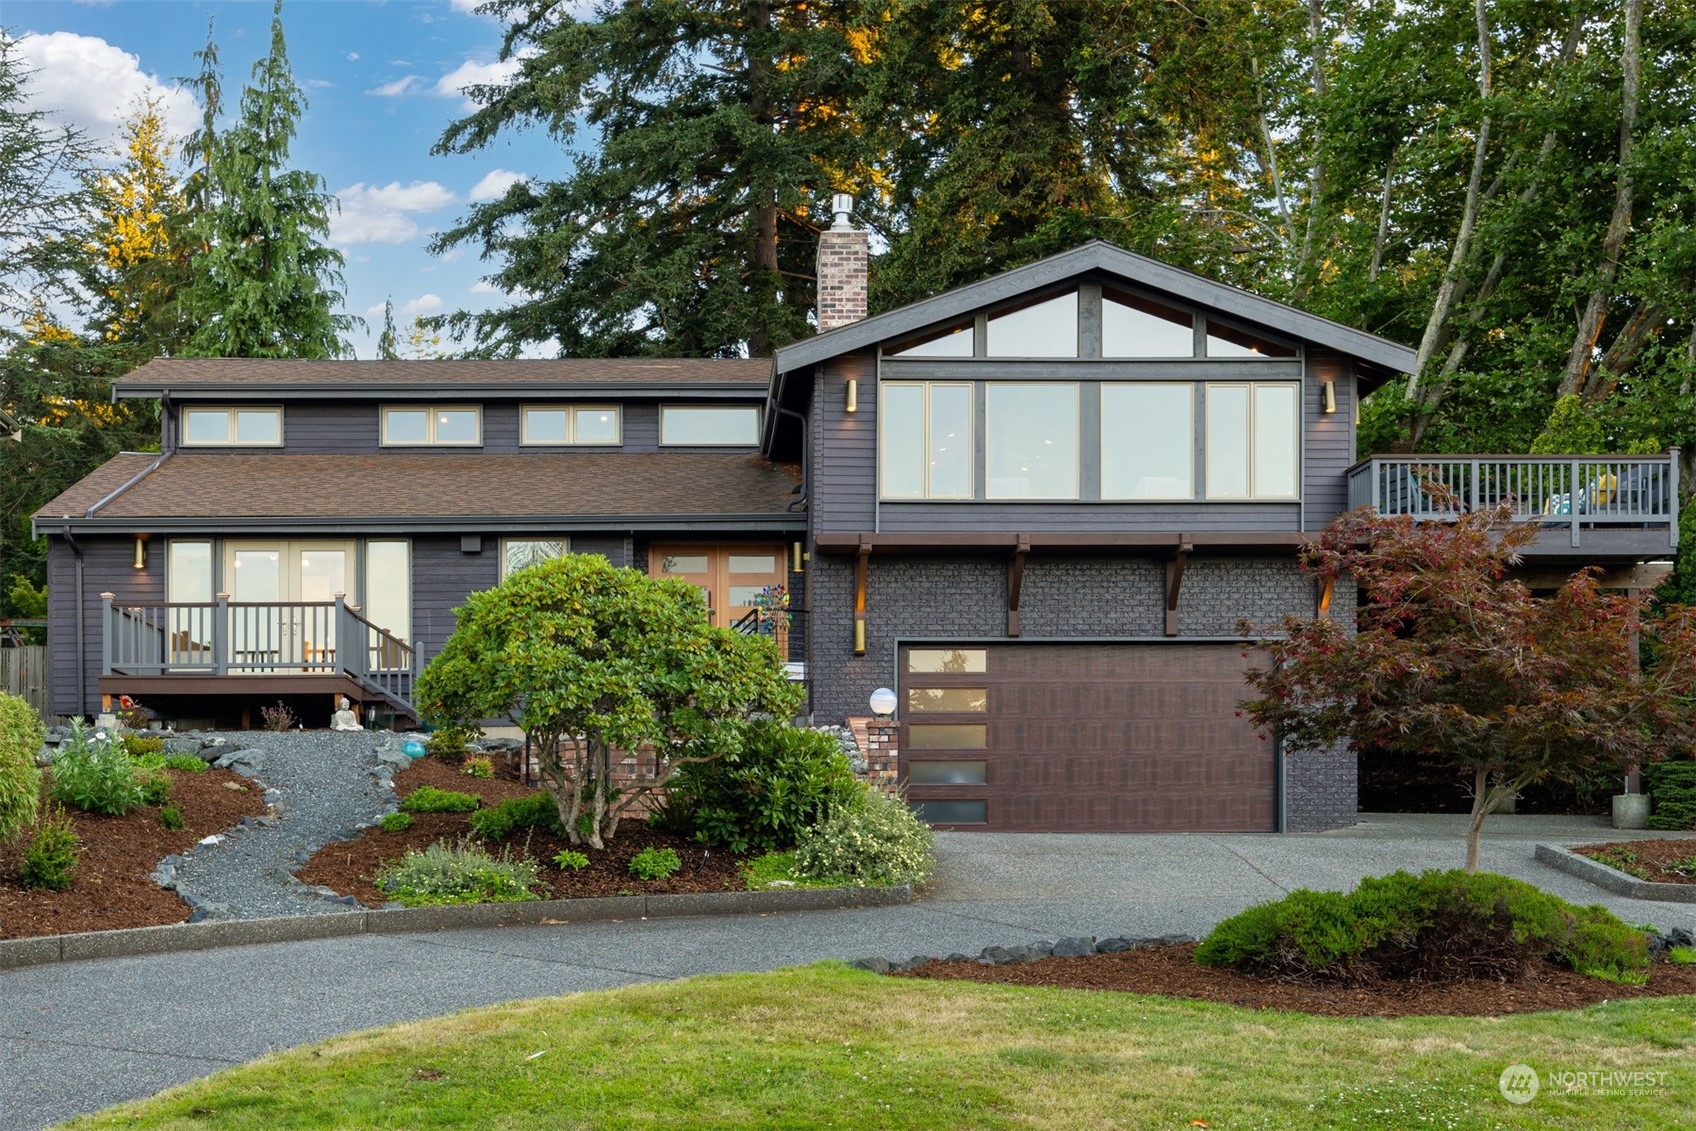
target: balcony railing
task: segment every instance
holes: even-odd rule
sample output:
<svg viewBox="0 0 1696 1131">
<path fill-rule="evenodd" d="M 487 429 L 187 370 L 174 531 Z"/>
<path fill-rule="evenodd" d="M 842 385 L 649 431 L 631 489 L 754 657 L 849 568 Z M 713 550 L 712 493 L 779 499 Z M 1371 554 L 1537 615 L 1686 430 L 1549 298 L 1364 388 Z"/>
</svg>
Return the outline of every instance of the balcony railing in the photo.
<svg viewBox="0 0 1696 1131">
<path fill-rule="evenodd" d="M 1453 517 L 1457 510 L 1476 511 L 1509 502 L 1515 520 L 1570 530 L 1571 546 L 1581 546 L 1581 529 L 1603 526 L 1634 527 L 1666 532 L 1669 547 L 1678 544 L 1678 453 L 1644 457 L 1580 456 L 1501 456 L 1409 455 L 1370 457 L 1348 471 L 1349 507 L 1371 506 L 1384 515 L 1406 515 L 1437 520 Z"/>
<path fill-rule="evenodd" d="M 772 638 L 776 643 L 785 661 L 791 664 L 803 662 L 805 658 L 805 609 L 785 609 L 771 610 L 754 608 L 728 626 L 745 635 L 762 635 Z"/>
<path fill-rule="evenodd" d="M 103 673 L 136 676 L 191 675 L 220 676 L 299 674 L 340 674 L 410 711 L 417 655 L 410 644 L 367 620 L 340 597 L 330 602 L 246 603 L 224 599 L 203 603 L 171 603 L 145 606 L 119 605 L 111 594 L 103 594 Z"/>
</svg>

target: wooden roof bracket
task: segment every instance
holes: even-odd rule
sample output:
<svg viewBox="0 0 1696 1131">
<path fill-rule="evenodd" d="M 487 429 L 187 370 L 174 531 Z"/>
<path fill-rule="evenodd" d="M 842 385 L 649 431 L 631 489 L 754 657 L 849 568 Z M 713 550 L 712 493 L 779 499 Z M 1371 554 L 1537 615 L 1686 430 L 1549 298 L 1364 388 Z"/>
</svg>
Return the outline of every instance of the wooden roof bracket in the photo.
<svg viewBox="0 0 1696 1131">
<path fill-rule="evenodd" d="M 1025 564 L 1030 548 L 1030 539 L 1028 534 L 1018 534 L 1015 550 L 1010 557 L 1008 566 L 1007 607 L 1007 621 L 1006 636 L 1017 637 L 1021 635 L 1020 605 Z"/>
<path fill-rule="evenodd" d="M 853 655 L 864 656 L 867 650 L 866 616 L 867 612 L 867 581 L 869 558 L 872 551 L 872 543 L 870 535 L 862 535 L 856 556 L 853 634 Z"/>
<path fill-rule="evenodd" d="M 1182 582 L 1188 558 L 1194 548 L 1193 540 L 1187 535 L 1180 533 L 1178 544 L 1165 564 L 1165 601 L 1164 636 L 1175 637 L 1179 635 L 1178 606 Z"/>
</svg>

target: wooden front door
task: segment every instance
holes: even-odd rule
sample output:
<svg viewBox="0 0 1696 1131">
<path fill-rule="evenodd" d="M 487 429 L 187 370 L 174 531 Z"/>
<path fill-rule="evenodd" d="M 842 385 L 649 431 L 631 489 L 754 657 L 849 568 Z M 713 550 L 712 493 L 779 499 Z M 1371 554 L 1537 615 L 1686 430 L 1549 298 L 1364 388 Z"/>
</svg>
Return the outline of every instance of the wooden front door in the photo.
<svg viewBox="0 0 1696 1131">
<path fill-rule="evenodd" d="M 787 579 L 784 546 L 780 544 L 711 544 L 679 543 L 652 545 L 649 551 L 649 576 L 680 579 L 697 586 L 708 604 L 710 623 L 721 626 L 733 625 L 757 606 L 758 596 L 764 588 L 784 585 Z"/>
</svg>

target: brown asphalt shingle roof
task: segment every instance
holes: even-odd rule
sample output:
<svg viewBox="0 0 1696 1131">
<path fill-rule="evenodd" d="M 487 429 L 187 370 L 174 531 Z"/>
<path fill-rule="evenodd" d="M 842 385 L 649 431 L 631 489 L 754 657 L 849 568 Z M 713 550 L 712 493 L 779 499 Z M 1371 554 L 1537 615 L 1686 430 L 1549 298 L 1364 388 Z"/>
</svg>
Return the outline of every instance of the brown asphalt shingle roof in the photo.
<svg viewBox="0 0 1696 1131">
<path fill-rule="evenodd" d="M 424 386 L 464 386 L 636 385 L 743 384 L 763 390 L 770 379 L 770 359 L 604 359 L 367 361 L 221 358 L 159 358 L 149 362 L 115 382 L 120 392 L 201 387 L 250 386 L 365 386 L 403 389 Z"/>
<path fill-rule="evenodd" d="M 100 510 L 96 518 L 206 518 L 211 525 L 224 518 L 478 518 L 642 515 L 647 516 L 782 515 L 793 500 L 794 471 L 750 455 L 675 453 L 493 454 L 444 452 L 312 455 L 179 452 Z M 41 509 L 37 520 L 83 516 L 85 510 L 158 457 L 123 455 L 115 458 Z"/>
</svg>

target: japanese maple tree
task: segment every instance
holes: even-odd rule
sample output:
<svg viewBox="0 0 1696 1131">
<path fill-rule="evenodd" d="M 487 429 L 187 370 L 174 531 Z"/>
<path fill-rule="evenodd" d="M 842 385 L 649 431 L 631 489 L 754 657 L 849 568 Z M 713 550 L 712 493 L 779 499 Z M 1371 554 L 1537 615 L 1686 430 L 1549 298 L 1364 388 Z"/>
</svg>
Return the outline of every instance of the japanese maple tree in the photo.
<svg viewBox="0 0 1696 1131">
<path fill-rule="evenodd" d="M 1259 696 L 1241 705 L 1253 723 L 1280 736 L 1288 753 L 1329 749 L 1339 744 L 1381 758 L 1434 757 L 1470 781 L 1473 803 L 1467 830 L 1467 871 L 1477 870 L 1482 822 L 1499 804 L 1533 782 L 1572 778 L 1610 768 L 1620 772 L 1690 746 L 1696 674 L 1696 611 L 1674 607 L 1654 622 L 1644 618 L 1646 600 L 1601 589 L 1594 568 L 1577 571 L 1553 595 L 1537 596 L 1511 573 L 1538 532 L 1532 524 L 1514 523 L 1507 506 L 1432 522 L 1376 515 L 1366 508 L 1341 515 L 1302 551 L 1302 569 L 1322 582 L 1352 580 L 1361 591 L 1356 632 L 1329 618 L 1286 618 L 1280 635 L 1264 642 L 1273 664 L 1247 676 Z M 1639 665 L 1639 634 L 1650 633 L 1650 665 Z"/>
</svg>

